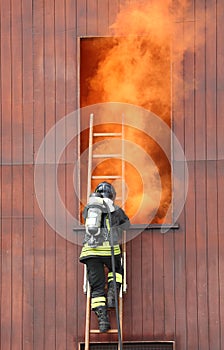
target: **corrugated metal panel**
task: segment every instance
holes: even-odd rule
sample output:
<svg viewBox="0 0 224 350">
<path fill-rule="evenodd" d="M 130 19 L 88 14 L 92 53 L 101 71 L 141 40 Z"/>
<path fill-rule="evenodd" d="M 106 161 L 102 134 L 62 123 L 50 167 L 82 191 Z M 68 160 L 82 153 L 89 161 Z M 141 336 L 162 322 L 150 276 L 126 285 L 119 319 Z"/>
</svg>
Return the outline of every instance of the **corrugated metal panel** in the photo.
<svg viewBox="0 0 224 350">
<path fill-rule="evenodd" d="M 159 341 L 155 342 L 151 341 L 152 342 L 124 342 L 122 345 L 124 350 L 175 350 L 175 343 L 170 341 L 171 342 L 165 342 Z M 105 343 L 90 343 L 90 350 L 115 350 L 119 349 L 117 344 Z M 85 344 L 80 344 L 80 350 L 84 350 L 85 348 Z"/>
</svg>

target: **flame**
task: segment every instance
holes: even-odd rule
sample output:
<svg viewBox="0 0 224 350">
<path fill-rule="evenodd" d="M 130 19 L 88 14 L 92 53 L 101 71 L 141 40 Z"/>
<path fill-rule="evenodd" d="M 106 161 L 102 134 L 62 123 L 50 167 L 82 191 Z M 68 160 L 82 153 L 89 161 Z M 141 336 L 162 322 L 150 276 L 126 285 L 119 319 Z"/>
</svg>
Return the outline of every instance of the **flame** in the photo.
<svg viewBox="0 0 224 350">
<path fill-rule="evenodd" d="M 173 9 L 171 0 L 164 0 L 160 2 L 155 1 L 134 1 L 130 4 L 123 5 L 114 23 L 111 27 L 112 37 L 99 55 L 98 64 L 96 72 L 88 77 L 88 94 L 83 97 L 82 106 L 105 102 L 123 102 L 140 106 L 155 113 L 170 126 L 171 120 L 171 50 L 172 36 L 174 32 L 174 15 L 177 16 L 187 4 L 185 0 Z M 138 219 L 141 223 L 146 222 L 153 212 L 152 222 L 162 223 L 169 210 L 171 199 L 171 174 L 169 161 L 162 153 L 160 148 L 147 135 L 141 134 L 133 128 L 125 128 L 125 138 L 135 143 L 140 144 L 153 159 L 158 168 L 162 186 L 161 202 L 158 210 L 155 206 L 155 198 L 160 190 L 152 186 L 146 201 L 145 215 Z M 125 208 L 130 217 L 134 216 L 143 197 L 143 189 L 141 181 L 136 169 L 127 163 L 125 171 L 129 192 Z M 119 172 L 119 162 L 109 160 L 96 168 L 95 173 L 108 174 L 108 169 Z M 149 188 L 153 181 L 153 173 L 149 180 Z M 167 140 L 168 148 L 170 148 L 170 140 Z"/>
</svg>

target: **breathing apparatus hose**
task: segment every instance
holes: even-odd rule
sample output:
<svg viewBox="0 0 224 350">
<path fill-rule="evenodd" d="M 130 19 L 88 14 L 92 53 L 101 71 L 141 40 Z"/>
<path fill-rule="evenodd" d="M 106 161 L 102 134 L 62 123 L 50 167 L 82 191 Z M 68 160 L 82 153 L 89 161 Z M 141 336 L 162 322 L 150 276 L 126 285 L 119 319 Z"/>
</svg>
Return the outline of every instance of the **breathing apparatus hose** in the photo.
<svg viewBox="0 0 224 350">
<path fill-rule="evenodd" d="M 108 204 L 104 201 L 103 202 L 107 210 L 109 222 L 110 234 L 111 254 L 112 269 L 113 277 L 113 284 L 115 295 L 115 304 L 116 318 L 118 333 L 118 335 L 119 349 L 122 350 L 122 340 L 121 335 L 120 320 L 119 313 L 118 300 L 118 296 L 116 282 L 115 260 L 114 251 L 113 231 L 113 230 L 111 214 Z"/>
</svg>

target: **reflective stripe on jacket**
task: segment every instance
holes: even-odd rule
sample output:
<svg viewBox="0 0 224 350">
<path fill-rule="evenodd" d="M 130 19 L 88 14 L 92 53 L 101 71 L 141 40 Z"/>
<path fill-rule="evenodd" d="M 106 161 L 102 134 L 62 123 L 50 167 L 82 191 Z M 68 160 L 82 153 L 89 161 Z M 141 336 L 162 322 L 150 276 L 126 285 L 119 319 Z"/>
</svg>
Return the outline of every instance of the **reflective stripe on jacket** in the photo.
<svg viewBox="0 0 224 350">
<path fill-rule="evenodd" d="M 107 256 L 111 256 L 111 247 L 109 242 L 104 242 L 103 245 L 95 247 L 95 248 L 88 246 L 87 242 L 82 248 L 82 250 L 80 256 L 80 261 L 81 261 L 87 258 L 99 256 L 103 256 L 103 257 Z M 118 255 L 122 253 L 121 252 L 119 244 L 116 244 L 114 247 L 114 255 Z"/>
</svg>

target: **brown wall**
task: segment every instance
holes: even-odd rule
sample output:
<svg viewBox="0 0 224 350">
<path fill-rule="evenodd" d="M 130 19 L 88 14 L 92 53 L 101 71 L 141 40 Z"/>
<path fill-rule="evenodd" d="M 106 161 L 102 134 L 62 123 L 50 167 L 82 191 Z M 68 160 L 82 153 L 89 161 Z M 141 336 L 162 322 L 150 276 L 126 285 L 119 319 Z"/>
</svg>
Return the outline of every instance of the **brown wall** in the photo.
<svg viewBox="0 0 224 350">
<path fill-rule="evenodd" d="M 34 180 L 34 166 L 37 153 L 44 136 L 57 121 L 77 108 L 78 87 L 77 82 L 77 37 L 88 35 L 107 35 L 121 4 L 122 0 L 1 0 L 1 166 L 0 170 L 1 186 L 1 251 L 0 270 L 1 274 L 0 335 L 1 349 L 60 349 L 64 350 L 77 349 L 79 341 L 83 341 L 84 335 L 85 297 L 82 291 L 82 267 L 78 262 L 80 246 L 63 238 L 50 228 L 40 211 L 35 195 Z M 224 145 L 223 141 L 224 131 L 223 104 L 224 70 L 223 66 L 224 48 L 223 36 L 224 24 L 224 1 L 194 0 L 184 17 L 176 20 L 177 34 L 174 40 L 185 41 L 191 33 L 190 48 L 183 56 L 183 66 L 173 63 L 174 80 L 173 89 L 177 86 L 175 80 L 175 71 L 181 71 L 183 83 L 177 87 L 184 97 L 173 103 L 173 129 L 183 148 L 188 161 L 189 177 L 189 187 L 186 204 L 178 221 L 180 228 L 162 235 L 158 230 L 144 232 L 128 244 L 128 292 L 124 300 L 124 340 L 176 339 L 177 350 L 222 350 L 224 345 L 224 305 L 223 301 L 224 285 L 224 242 L 222 233 L 224 197 Z M 78 209 L 71 187 L 72 183 L 74 156 L 74 147 L 69 148 L 59 168 L 59 185 L 65 205 L 74 215 Z M 52 179 L 46 171 L 44 179 L 43 189 L 47 189 Z M 45 197 L 47 211 L 48 203 L 54 203 L 54 198 Z M 65 235 L 71 234 L 72 226 L 69 222 Z M 203 41 L 197 47 L 197 42 L 202 34 Z M 108 341 L 107 336 L 93 338 Z"/>
</svg>

